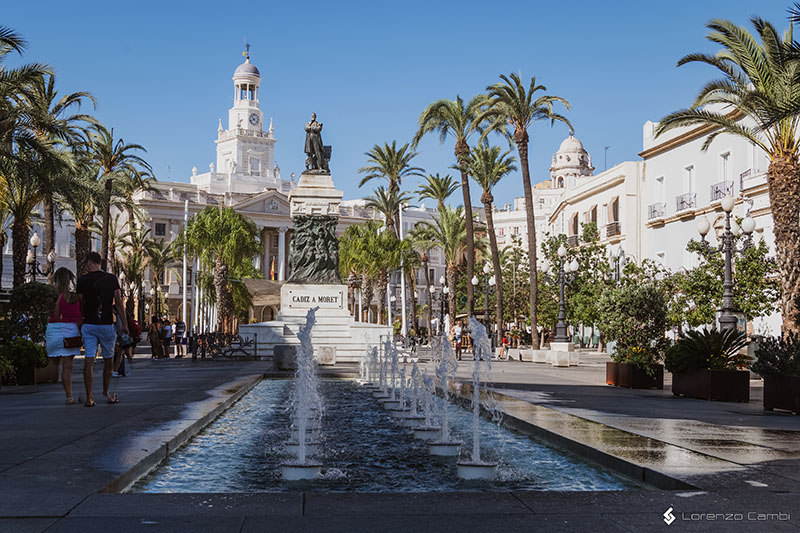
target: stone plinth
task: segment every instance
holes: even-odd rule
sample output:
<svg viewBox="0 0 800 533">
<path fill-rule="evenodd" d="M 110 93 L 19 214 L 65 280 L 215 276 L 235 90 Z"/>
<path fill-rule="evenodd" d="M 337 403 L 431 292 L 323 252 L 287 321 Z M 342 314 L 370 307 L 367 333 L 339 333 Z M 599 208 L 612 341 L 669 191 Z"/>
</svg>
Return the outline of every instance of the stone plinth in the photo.
<svg viewBox="0 0 800 533">
<path fill-rule="evenodd" d="M 338 211 L 344 192 L 335 189 L 331 175 L 326 173 L 312 172 L 305 171 L 300 177 L 297 188 L 290 192 L 289 199 L 291 216 L 300 215 L 339 215 Z"/>
</svg>

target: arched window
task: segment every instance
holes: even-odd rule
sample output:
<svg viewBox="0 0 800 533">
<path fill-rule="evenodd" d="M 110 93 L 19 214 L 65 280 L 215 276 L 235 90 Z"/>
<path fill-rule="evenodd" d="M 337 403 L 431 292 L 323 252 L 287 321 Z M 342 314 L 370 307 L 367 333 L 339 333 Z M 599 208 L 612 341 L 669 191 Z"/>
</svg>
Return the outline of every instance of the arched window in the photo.
<svg viewBox="0 0 800 533">
<path fill-rule="evenodd" d="M 559 177 L 558 180 L 558 188 L 564 188 L 564 181 L 563 177 Z"/>
<path fill-rule="evenodd" d="M 570 235 L 578 235 L 579 227 L 579 223 L 578 214 L 576 213 L 572 216 L 570 224 Z"/>
</svg>

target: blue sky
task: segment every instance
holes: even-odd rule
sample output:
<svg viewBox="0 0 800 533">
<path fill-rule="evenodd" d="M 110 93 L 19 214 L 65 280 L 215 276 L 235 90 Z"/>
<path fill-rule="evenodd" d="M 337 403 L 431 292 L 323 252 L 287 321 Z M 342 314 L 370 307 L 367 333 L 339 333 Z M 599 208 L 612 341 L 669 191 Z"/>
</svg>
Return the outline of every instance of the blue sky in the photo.
<svg viewBox="0 0 800 533">
<path fill-rule="evenodd" d="M 349 199 L 371 194 L 372 184 L 359 190 L 357 169 L 365 164 L 364 151 L 386 141 L 410 142 L 421 110 L 439 98 L 471 97 L 497 81 L 500 73 L 519 72 L 546 85 L 549 93 L 568 98 L 573 108 L 566 113 L 599 172 L 604 169 L 604 147 L 608 145 L 608 166 L 636 158 L 642 146 L 642 124 L 689 104 L 698 90 L 713 74 L 711 68 L 693 64 L 676 69 L 675 62 L 686 53 L 716 50 L 705 38 L 705 23 L 712 18 L 727 18 L 744 25 L 754 12 L 784 29 L 790 2 L 727 0 L 652 2 L 430 1 L 378 2 L 287 2 L 265 1 L 235 2 L 105 2 L 15 2 L 4 5 L 1 24 L 12 27 L 30 42 L 24 57 L 9 62 L 40 61 L 53 65 L 61 91 L 89 91 L 99 100 L 95 115 L 126 141 L 143 145 L 159 179 L 187 180 L 194 165 L 203 173 L 214 158 L 218 117 L 225 122 L 232 103 L 232 72 L 242 61 L 243 38 L 252 44 L 251 61 L 262 71 L 261 106 L 267 117 L 275 117 L 276 157 L 284 178 L 303 169 L 303 125 L 313 110 L 325 125 L 324 142 L 333 146 L 332 170 L 335 183 Z M 566 125 L 538 123 L 531 130 L 530 162 L 533 181 L 546 180 L 551 157 L 568 133 Z M 415 163 L 431 173 L 453 173 L 452 141 L 441 146 L 433 135 L 421 143 Z M 520 175 L 515 172 L 498 185 L 494 196 L 500 205 L 522 194 Z M 416 189 L 416 182 L 404 184 L 404 189 Z"/>
</svg>

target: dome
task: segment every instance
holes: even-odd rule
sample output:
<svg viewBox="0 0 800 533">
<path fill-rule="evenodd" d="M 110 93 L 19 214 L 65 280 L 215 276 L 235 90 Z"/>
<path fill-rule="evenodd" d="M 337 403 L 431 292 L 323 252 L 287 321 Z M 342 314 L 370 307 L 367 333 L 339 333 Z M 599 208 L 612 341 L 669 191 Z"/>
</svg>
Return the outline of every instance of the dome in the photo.
<svg viewBox="0 0 800 533">
<path fill-rule="evenodd" d="M 234 73 L 234 77 L 245 76 L 253 76 L 260 77 L 260 72 L 255 66 L 250 63 L 248 58 L 245 62 L 237 67 Z"/>
<path fill-rule="evenodd" d="M 581 142 L 570 133 L 569 137 L 562 142 L 559 148 L 557 153 L 563 153 L 567 152 L 572 153 L 581 152 L 585 151 L 583 146 Z"/>
</svg>

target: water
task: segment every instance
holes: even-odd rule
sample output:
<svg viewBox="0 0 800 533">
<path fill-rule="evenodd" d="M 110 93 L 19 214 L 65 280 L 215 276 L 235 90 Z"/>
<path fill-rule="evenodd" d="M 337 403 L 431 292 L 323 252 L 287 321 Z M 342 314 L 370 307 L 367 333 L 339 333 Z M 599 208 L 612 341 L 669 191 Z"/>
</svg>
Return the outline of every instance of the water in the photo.
<svg viewBox="0 0 800 533">
<path fill-rule="evenodd" d="M 365 391 L 350 381 L 326 380 L 320 381 L 320 392 L 327 405 L 323 414 L 322 453 L 318 459 L 323 463 L 322 478 L 299 485 L 282 481 L 279 465 L 287 459 L 282 447 L 288 436 L 290 381 L 266 379 L 178 451 L 169 456 L 160 467 L 131 488 L 131 492 L 214 492 L 218 493 L 307 491 L 314 492 L 386 492 L 551 490 L 562 491 L 622 490 L 634 488 L 634 484 L 606 471 L 536 442 L 525 436 L 500 428 L 487 420 L 481 420 L 482 459 L 499 462 L 496 478 L 490 482 L 468 482 L 457 479 L 454 462 L 429 456 L 427 443 L 415 439 Z M 451 404 L 448 415 L 453 435 L 464 441 L 472 432 L 472 413 Z"/>
</svg>

